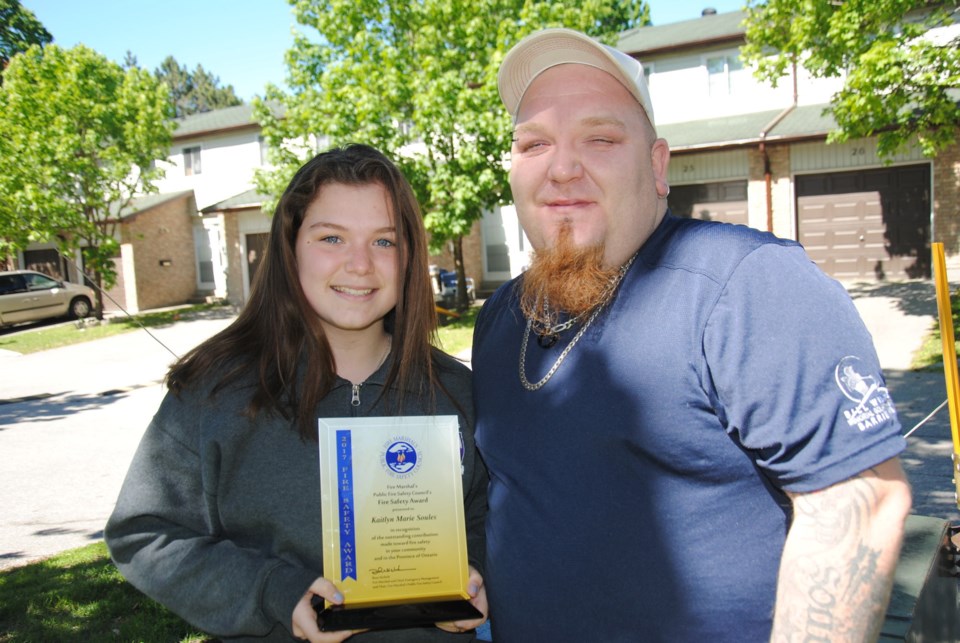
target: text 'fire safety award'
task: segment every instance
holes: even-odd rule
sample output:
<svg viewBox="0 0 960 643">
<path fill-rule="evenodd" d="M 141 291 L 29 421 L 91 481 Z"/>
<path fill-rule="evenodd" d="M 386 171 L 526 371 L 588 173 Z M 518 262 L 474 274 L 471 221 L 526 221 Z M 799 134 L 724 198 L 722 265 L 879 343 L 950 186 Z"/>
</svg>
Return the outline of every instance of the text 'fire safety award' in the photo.
<svg viewBox="0 0 960 643">
<path fill-rule="evenodd" d="M 460 619 L 480 616 L 466 600 L 468 568 L 461 474 L 462 447 L 457 416 L 335 418 L 319 420 L 324 576 L 338 587 L 345 599 L 343 607 L 324 609 L 320 620 L 325 629 L 382 627 Z"/>
</svg>

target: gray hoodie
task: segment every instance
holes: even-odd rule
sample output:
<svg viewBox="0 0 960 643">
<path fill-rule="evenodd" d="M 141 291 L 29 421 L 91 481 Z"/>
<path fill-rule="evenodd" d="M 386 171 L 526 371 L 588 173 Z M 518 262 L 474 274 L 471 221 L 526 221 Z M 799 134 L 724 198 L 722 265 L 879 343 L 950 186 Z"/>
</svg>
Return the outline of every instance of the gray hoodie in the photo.
<svg viewBox="0 0 960 643">
<path fill-rule="evenodd" d="M 317 441 L 303 441 L 293 423 L 275 414 L 260 413 L 255 419 L 242 415 L 251 395 L 251 383 L 229 386 L 210 398 L 208 386 L 194 387 L 179 394 L 168 393 L 141 440 L 104 533 L 113 561 L 131 584 L 208 634 L 231 640 L 292 641 L 291 614 L 313 580 L 322 575 L 319 457 Z M 452 358 L 438 353 L 439 379 L 467 414 L 466 418 L 444 393 L 437 391 L 435 410 L 416 399 L 405 399 L 404 415 L 458 414 L 463 438 L 463 489 L 470 564 L 482 572 L 487 474 L 475 448 L 470 370 Z M 387 414 L 380 396 L 390 360 L 359 387 L 359 406 L 352 406 L 353 386 L 341 378 L 316 409 L 316 417 L 375 416 Z M 367 633 L 353 637 L 350 641 L 466 641 L 473 635 L 452 635 L 432 627 Z"/>
</svg>

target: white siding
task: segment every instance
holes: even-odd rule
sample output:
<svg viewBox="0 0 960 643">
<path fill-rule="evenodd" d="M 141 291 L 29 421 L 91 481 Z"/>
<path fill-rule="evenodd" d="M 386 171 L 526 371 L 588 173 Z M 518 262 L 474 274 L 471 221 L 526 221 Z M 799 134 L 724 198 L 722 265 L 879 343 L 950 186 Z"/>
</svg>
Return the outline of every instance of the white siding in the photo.
<svg viewBox="0 0 960 643">
<path fill-rule="evenodd" d="M 829 144 L 821 142 L 796 143 L 791 146 L 791 172 L 798 173 L 819 172 L 831 169 L 851 169 L 884 166 L 877 153 L 876 139 L 861 139 L 861 140 Z M 918 146 L 914 145 L 909 149 L 889 159 L 892 163 L 927 161 Z"/>
<path fill-rule="evenodd" d="M 794 79 L 789 74 L 779 80 L 776 87 L 759 81 L 754 77 L 751 69 L 739 68 L 735 61 L 739 56 L 739 48 L 707 49 L 697 54 L 673 58 L 669 57 L 644 59 L 644 66 L 650 71 L 649 83 L 657 124 L 676 123 L 780 109 L 793 103 Z M 799 67 L 797 87 L 797 101 L 799 105 L 828 103 L 832 95 L 842 87 L 843 80 L 814 78 Z M 714 78 L 712 92 L 707 60 L 730 58 L 728 77 L 726 84 Z M 723 92 L 725 86 L 730 93 Z"/>
<path fill-rule="evenodd" d="M 745 149 L 699 154 L 685 154 L 681 156 L 672 157 L 668 170 L 668 182 L 672 184 L 683 184 L 700 183 L 736 179 L 747 179 L 749 170 L 748 165 L 748 155 Z"/>
<path fill-rule="evenodd" d="M 162 193 L 194 189 L 199 210 L 252 188 L 253 170 L 260 166 L 259 130 L 251 130 L 243 132 L 192 138 L 187 141 L 174 141 L 166 169 L 166 176 L 158 185 Z M 201 174 L 185 176 L 183 165 L 183 148 L 201 147 Z"/>
</svg>

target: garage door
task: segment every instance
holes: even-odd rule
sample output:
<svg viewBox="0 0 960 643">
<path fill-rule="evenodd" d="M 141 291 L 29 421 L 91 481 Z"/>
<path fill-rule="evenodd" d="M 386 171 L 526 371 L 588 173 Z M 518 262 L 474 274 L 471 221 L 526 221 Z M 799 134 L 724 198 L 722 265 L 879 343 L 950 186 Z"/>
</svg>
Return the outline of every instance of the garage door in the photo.
<svg viewBox="0 0 960 643">
<path fill-rule="evenodd" d="M 812 260 L 828 274 L 840 280 L 893 280 L 930 277 L 930 165 L 922 165 L 851 172 L 796 176 L 798 237 Z"/>
<path fill-rule="evenodd" d="M 748 220 L 747 199 L 747 180 L 739 180 L 693 185 L 680 185 L 672 186 L 668 201 L 672 213 L 679 216 L 741 224 L 746 225 Z"/>
<path fill-rule="evenodd" d="M 65 261 L 56 249 L 36 249 L 23 251 L 24 265 L 25 269 L 38 271 L 59 280 L 67 279 L 68 274 Z"/>
</svg>

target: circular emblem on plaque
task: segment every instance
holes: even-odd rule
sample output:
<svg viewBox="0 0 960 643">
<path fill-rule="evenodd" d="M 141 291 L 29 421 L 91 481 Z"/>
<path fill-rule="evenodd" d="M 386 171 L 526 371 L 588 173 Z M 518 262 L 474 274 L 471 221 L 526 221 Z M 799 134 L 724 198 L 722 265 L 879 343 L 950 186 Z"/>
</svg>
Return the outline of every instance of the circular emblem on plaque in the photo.
<svg viewBox="0 0 960 643">
<path fill-rule="evenodd" d="M 385 453 L 385 461 L 388 468 L 395 473 L 400 474 L 405 474 L 410 472 L 417 466 L 418 458 L 417 450 L 410 442 L 404 441 L 395 441 L 388 446 Z"/>
</svg>

